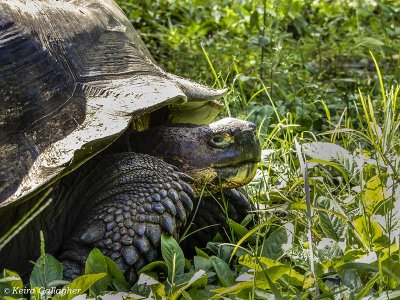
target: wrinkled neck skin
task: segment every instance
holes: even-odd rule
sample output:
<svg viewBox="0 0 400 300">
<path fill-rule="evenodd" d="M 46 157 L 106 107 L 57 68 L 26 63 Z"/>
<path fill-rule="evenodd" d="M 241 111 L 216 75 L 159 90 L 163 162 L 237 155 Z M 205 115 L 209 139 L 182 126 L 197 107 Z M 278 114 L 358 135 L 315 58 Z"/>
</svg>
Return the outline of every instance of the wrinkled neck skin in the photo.
<svg viewBox="0 0 400 300">
<path fill-rule="evenodd" d="M 242 186 L 250 182 L 255 174 L 261 151 L 254 124 L 236 119 L 228 118 L 207 125 L 179 124 L 170 124 L 152 128 L 142 132 L 132 133 L 129 138 L 130 147 L 134 152 L 145 153 L 160 158 L 169 163 L 176 166 L 180 171 L 185 173 L 194 179 L 193 187 L 197 195 L 205 188 L 212 193 L 218 191 L 221 187 L 225 189 Z"/>
</svg>

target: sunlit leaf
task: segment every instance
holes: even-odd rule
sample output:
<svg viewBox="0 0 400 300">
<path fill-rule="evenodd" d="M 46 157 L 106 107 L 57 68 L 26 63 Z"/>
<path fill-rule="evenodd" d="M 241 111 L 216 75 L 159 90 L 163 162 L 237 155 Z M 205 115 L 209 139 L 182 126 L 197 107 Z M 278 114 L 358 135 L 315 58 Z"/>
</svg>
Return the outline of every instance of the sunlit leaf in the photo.
<svg viewBox="0 0 400 300">
<path fill-rule="evenodd" d="M 72 281 L 71 283 L 64 287 L 63 288 L 58 295 L 57 295 L 52 299 L 59 300 L 69 300 L 74 298 L 75 297 L 84 293 L 97 282 L 103 278 L 108 275 L 105 273 L 99 273 L 97 274 L 89 274 L 80 276 Z"/>
<path fill-rule="evenodd" d="M 62 280 L 63 278 L 63 269 L 61 263 L 55 258 L 51 254 L 46 254 L 40 256 L 36 262 L 30 277 L 30 283 L 31 287 L 44 287 L 46 288 L 50 287 L 50 282 Z"/>
<path fill-rule="evenodd" d="M 89 253 L 85 266 L 85 275 L 96 274 L 103 273 L 108 274 L 108 268 L 106 260 L 104 256 L 99 249 L 95 248 Z M 100 280 L 96 281 L 91 287 L 91 291 L 96 295 L 100 294 L 102 292 L 106 291 L 108 286 L 110 285 L 110 276 L 103 276 Z"/>
<path fill-rule="evenodd" d="M 372 246 L 373 242 L 377 240 L 378 238 L 382 236 L 383 232 L 379 224 L 371 218 L 367 216 L 360 216 L 355 219 L 354 219 L 353 223 L 354 227 L 363 240 L 365 244 Z"/>
<path fill-rule="evenodd" d="M 378 205 L 388 197 L 385 193 L 385 187 L 380 177 L 376 175 L 371 178 L 366 182 L 364 191 L 361 198 L 364 204 L 365 208 L 369 215 L 372 215 Z"/>
<path fill-rule="evenodd" d="M 179 275 L 184 273 L 185 259 L 183 252 L 176 240 L 171 236 L 163 234 L 161 240 L 161 248 L 162 256 L 168 267 L 168 275 L 170 279 L 175 275 Z"/>
</svg>

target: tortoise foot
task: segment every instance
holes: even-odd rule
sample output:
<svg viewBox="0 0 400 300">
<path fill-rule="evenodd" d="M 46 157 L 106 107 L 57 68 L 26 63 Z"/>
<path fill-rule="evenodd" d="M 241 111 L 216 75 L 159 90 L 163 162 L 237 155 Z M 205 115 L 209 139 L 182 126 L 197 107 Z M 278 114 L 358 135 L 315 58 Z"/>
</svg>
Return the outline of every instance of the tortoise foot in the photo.
<svg viewBox="0 0 400 300">
<path fill-rule="evenodd" d="M 78 269 L 75 265 L 82 265 L 91 249 L 97 247 L 105 255 L 112 258 L 124 273 L 127 279 L 132 282 L 136 280 L 136 274 L 142 267 L 158 258 L 162 232 L 176 236 L 185 222 L 193 207 L 192 199 L 194 195 L 192 189 L 187 183 L 187 176 L 179 172 L 173 167 L 163 161 L 148 155 L 131 153 L 107 155 L 95 165 L 88 179 L 83 179 L 82 185 L 88 188 L 80 201 L 97 205 L 88 207 L 81 214 L 81 221 L 76 224 L 71 240 L 65 244 L 62 257 L 68 261 L 68 276 L 73 276 Z"/>
</svg>

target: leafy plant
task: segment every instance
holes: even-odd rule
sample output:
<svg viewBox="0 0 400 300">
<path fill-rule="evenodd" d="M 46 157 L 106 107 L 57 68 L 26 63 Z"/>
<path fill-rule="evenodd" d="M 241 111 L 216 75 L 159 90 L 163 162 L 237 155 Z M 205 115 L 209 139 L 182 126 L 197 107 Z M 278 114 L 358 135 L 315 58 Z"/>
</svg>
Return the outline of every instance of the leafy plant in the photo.
<svg viewBox="0 0 400 300">
<path fill-rule="evenodd" d="M 85 274 L 69 283 L 62 281 L 61 263 L 44 251 L 43 242 L 41 256 L 35 264 L 28 287 L 15 272 L 3 269 L 0 279 L 0 296 L 7 299 L 22 297 L 9 292 L 31 287 L 36 292 L 35 297 L 51 297 L 40 293 L 40 288 L 60 290 L 55 299 L 69 299 L 78 294 L 66 293 L 70 289 L 96 297 L 118 294 L 126 298 L 179 299 L 398 299 L 400 295 L 399 235 L 400 231 L 400 193 L 399 182 L 400 142 L 399 89 L 400 7 L 398 1 L 320 1 L 200 0 L 190 1 L 154 0 L 117 0 L 143 38 L 158 62 L 167 70 L 219 88 L 230 87 L 225 99 L 225 115 L 242 118 L 256 123 L 263 150 L 262 159 L 255 179 L 247 188 L 256 207 L 257 222 L 250 229 L 228 219 L 231 240 L 224 241 L 219 237 L 197 252 L 193 258 L 185 257 L 177 241 L 172 237 L 163 234 L 161 245 L 162 261 L 156 261 L 144 267 L 136 284 L 130 287 L 114 262 L 95 249 L 90 254 L 86 264 Z M 44 201 L 31 210 L 30 214 L 0 239 L 0 249 L 49 203 Z"/>
</svg>

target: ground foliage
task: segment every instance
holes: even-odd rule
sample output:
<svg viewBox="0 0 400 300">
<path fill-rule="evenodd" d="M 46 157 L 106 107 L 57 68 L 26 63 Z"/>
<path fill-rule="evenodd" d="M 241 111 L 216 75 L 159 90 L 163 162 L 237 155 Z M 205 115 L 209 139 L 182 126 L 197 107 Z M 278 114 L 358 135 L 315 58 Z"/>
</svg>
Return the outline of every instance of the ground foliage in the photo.
<svg viewBox="0 0 400 300">
<path fill-rule="evenodd" d="M 95 249 L 89 256 L 83 276 L 67 285 L 62 280 L 61 265 L 42 248 L 42 255 L 36 264 L 30 280 L 31 288 L 59 286 L 79 288 L 90 297 L 106 293 L 105 300 L 113 293 L 135 299 L 400 299 L 400 266 L 399 245 L 400 223 L 399 132 L 400 122 L 398 97 L 400 76 L 400 3 L 396 1 L 317 1 L 201 0 L 187 1 L 160 0 L 148 1 L 118 0 L 122 7 L 158 62 L 167 70 L 216 87 L 229 87 L 224 114 L 251 120 L 257 124 L 263 147 L 262 160 L 256 177 L 247 189 L 256 206 L 256 223 L 251 227 L 228 220 L 231 228 L 228 241 L 218 236 L 203 249 L 198 249 L 195 257 L 187 260 L 177 241 L 165 234 L 162 238 L 162 259 L 145 267 L 137 284 L 129 286 L 114 263 Z M 18 274 L 5 270 L 0 281 L 0 297 L 5 288 L 22 287 Z M 56 299 L 72 299 L 71 294 L 60 295 Z"/>
<path fill-rule="evenodd" d="M 322 1 L 300 1 L 220 0 L 169 1 L 165 0 L 147 1 L 132 1 L 120 0 L 120 4 L 158 62 L 169 71 L 217 86 L 233 86 L 233 96 L 229 97 L 231 113 L 235 115 L 248 116 L 259 123 L 267 116 L 276 122 L 269 98 L 264 92 L 254 95 L 265 86 L 280 113 L 291 112 L 296 124 L 302 125 L 302 130 L 328 130 L 324 103 L 328 106 L 331 115 L 336 121 L 346 107 L 350 116 L 356 115 L 355 104 L 358 100 L 357 87 L 369 94 L 373 90 L 378 93 L 375 68 L 369 54 L 370 49 L 376 54 L 386 83 L 390 86 L 400 80 L 399 58 L 400 28 L 399 1 Z M 204 56 L 205 50 L 218 75 L 218 79 Z"/>
</svg>

